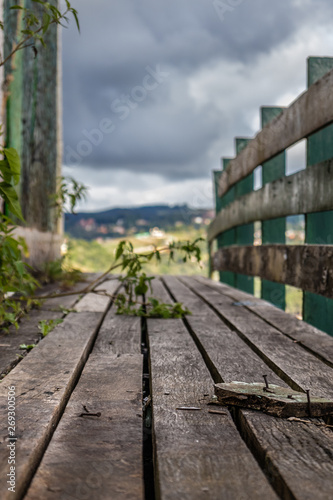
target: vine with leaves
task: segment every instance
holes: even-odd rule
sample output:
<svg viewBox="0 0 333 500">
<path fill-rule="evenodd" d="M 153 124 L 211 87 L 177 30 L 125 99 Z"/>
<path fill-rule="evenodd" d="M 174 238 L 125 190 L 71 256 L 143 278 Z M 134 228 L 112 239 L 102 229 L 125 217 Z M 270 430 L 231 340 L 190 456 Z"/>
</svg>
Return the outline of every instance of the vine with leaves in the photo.
<svg viewBox="0 0 333 500">
<path fill-rule="evenodd" d="M 117 313 L 163 318 L 178 317 L 191 313 L 179 303 L 165 304 L 151 296 L 144 303 L 142 298 L 152 293 L 152 282 L 155 276 L 147 276 L 144 270 L 145 264 L 155 259 L 159 262 L 162 254 L 167 253 L 170 260 L 174 260 L 176 253 L 180 252 L 185 263 L 192 255 L 200 263 L 201 257 L 199 242 L 203 239 L 199 238 L 193 242 L 175 242 L 147 253 L 136 253 L 131 243 L 125 240 L 119 243 L 111 266 L 93 282 L 76 292 L 69 292 L 43 297 L 43 299 L 78 294 L 96 293 L 108 294 L 99 287 L 107 277 L 115 271 L 121 271 L 121 275 L 116 277 L 122 284 L 122 291 L 113 297 L 117 308 Z M 0 325 L 5 329 L 13 323 L 18 328 L 18 320 L 29 306 L 38 304 L 40 298 L 33 295 L 40 283 L 33 277 L 32 270 L 23 258 L 28 252 L 24 240 L 13 235 L 15 226 L 9 217 L 0 213 Z M 52 24 L 62 25 L 69 22 L 69 14 L 73 15 L 78 29 L 80 29 L 77 11 L 71 5 L 69 1 L 65 1 L 66 9 L 62 12 L 49 2 L 38 0 L 31 0 L 40 6 L 39 12 L 17 5 L 10 9 L 23 11 L 23 27 L 18 41 L 13 44 L 11 51 L 5 58 L 0 55 L 0 67 L 13 57 L 17 51 L 31 47 L 37 52 L 36 43 L 45 46 L 44 35 Z M 14 148 L 0 148 L 3 158 L 0 162 L 0 197 L 6 202 L 9 212 L 23 222 L 23 218 L 19 199 L 15 187 L 19 182 L 21 169 L 19 155 Z M 66 209 L 74 213 L 77 203 L 85 197 L 87 188 L 72 178 L 60 177 L 58 191 L 49 201 L 55 209 L 55 215 L 58 219 Z M 57 263 L 57 269 L 61 271 L 61 263 Z M 0 30 L 5 28 L 0 20 Z"/>
<path fill-rule="evenodd" d="M 15 236 L 15 225 L 8 215 L 0 213 L 0 324 L 4 330 L 11 324 L 18 326 L 18 320 L 29 306 L 37 303 L 33 294 L 39 284 L 32 274 L 32 269 L 23 259 L 29 255 L 24 239 Z M 26 8 L 20 5 L 14 5 L 9 9 L 22 11 L 22 27 L 18 35 L 18 39 L 14 40 L 9 53 L 5 56 L 0 52 L 0 67 L 12 59 L 18 51 L 32 47 L 37 55 L 37 45 L 45 46 L 44 36 L 52 24 L 62 25 L 69 22 L 69 14 L 73 17 L 79 30 L 80 28 L 77 12 L 67 0 L 65 9 L 61 12 L 58 8 L 48 2 L 40 0 L 31 0 L 39 6 L 37 10 Z M 14 148 L 0 146 L 0 190 L 0 199 L 6 203 L 8 212 L 22 222 L 24 222 L 20 203 L 16 188 L 20 179 L 21 168 L 19 154 Z M 0 21 L 0 29 L 5 30 L 4 22 Z M 1 125 L 0 127 L 0 136 L 4 134 Z M 19 301 L 15 295 L 19 295 Z M 66 196 L 70 196 L 69 191 Z"/>
</svg>

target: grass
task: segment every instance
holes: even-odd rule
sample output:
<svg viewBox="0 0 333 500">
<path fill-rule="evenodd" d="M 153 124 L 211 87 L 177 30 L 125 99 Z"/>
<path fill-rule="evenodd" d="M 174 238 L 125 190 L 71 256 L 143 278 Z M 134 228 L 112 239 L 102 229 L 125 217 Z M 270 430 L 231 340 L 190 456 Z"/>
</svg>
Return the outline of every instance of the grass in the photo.
<svg viewBox="0 0 333 500">
<path fill-rule="evenodd" d="M 197 238 L 205 236 L 204 232 L 193 228 L 186 228 L 172 231 L 165 234 L 164 238 L 158 238 L 149 236 L 143 237 L 139 237 L 133 236 L 124 238 L 94 241 L 90 241 L 74 239 L 69 239 L 69 251 L 67 259 L 68 264 L 78 269 L 83 272 L 103 272 L 109 267 L 114 259 L 115 251 L 120 241 L 125 239 L 131 242 L 135 250 L 139 253 L 144 253 L 152 250 L 153 246 L 161 247 L 173 240 L 188 240 L 192 241 Z M 208 276 L 208 255 L 206 241 L 200 243 L 200 247 L 202 252 L 202 261 L 200 267 L 195 261 L 184 263 L 181 258 L 176 256 L 174 262 L 169 260 L 168 255 L 163 255 L 160 263 L 152 262 L 145 266 L 145 271 L 149 274 L 174 274 L 195 275 L 193 274 Z"/>
</svg>

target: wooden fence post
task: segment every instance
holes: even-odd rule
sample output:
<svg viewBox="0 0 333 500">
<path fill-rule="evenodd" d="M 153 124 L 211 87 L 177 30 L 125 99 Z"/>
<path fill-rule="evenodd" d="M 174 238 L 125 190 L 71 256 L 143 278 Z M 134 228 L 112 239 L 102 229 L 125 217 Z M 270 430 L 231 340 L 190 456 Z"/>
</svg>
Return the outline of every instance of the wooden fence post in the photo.
<svg viewBox="0 0 333 500">
<path fill-rule="evenodd" d="M 303 302 L 303 319 L 309 323 L 326 332 L 333 335 L 333 300 L 309 292 L 305 292 Z M 306 224 L 305 242 L 308 244 L 333 244 L 333 211 L 314 213 L 305 216 Z M 333 125 L 329 125 L 318 132 L 311 135 L 307 141 L 307 166 L 309 166 L 333 158 Z M 308 88 L 333 68 L 333 58 L 310 57 L 307 62 L 308 78 Z"/>
<path fill-rule="evenodd" d="M 51 25 L 44 36 L 46 47 L 37 44 L 37 54 L 30 48 L 19 51 L 5 64 L 5 80 L 8 90 L 6 107 L 7 111 L 6 122 L 7 126 L 6 141 L 7 145 L 18 150 L 21 160 L 21 176 L 19 192 L 23 213 L 27 227 L 17 229 L 18 233 L 26 238 L 30 254 L 30 263 L 37 267 L 48 261 L 60 258 L 60 249 L 62 225 L 56 217 L 54 205 L 51 198 L 57 191 L 58 179 L 61 174 L 62 156 L 61 144 L 62 138 L 61 124 L 60 71 L 59 30 L 57 25 Z M 20 31 L 22 22 L 22 10 L 10 10 L 11 5 L 19 4 L 31 8 L 39 17 L 41 6 L 30 0 L 5 0 L 4 5 L 5 33 L 5 55 L 10 53 L 12 46 Z M 52 5 L 59 7 L 59 0 L 51 0 Z"/>
<path fill-rule="evenodd" d="M 215 200 L 216 210 L 216 215 L 222 209 L 224 208 L 235 199 L 235 187 L 231 188 L 222 198 L 218 196 L 218 186 L 219 180 L 223 170 L 225 169 L 230 160 L 231 159 L 226 158 L 222 158 L 222 170 L 218 171 L 214 171 Z M 217 241 L 217 245 L 218 249 L 227 246 L 235 244 L 236 240 L 236 229 L 231 229 L 225 232 L 218 236 Z M 228 271 L 223 271 L 219 273 L 220 277 L 220 281 L 234 287 L 236 286 L 236 274 Z"/>
<path fill-rule="evenodd" d="M 262 221 L 262 244 L 274 244 L 285 243 L 286 222 L 286 218 L 279 218 L 271 220 Z M 285 176 L 286 162 L 286 154 L 283 152 L 262 165 L 262 186 Z M 284 310 L 285 308 L 285 285 L 276 283 L 266 280 L 262 280 L 261 297 L 266 300 L 272 303 L 276 306 Z M 283 111 L 282 107 L 267 107 L 261 107 L 261 126 L 262 128 Z"/>
<path fill-rule="evenodd" d="M 235 242 L 238 245 L 253 245 L 254 241 L 254 224 L 252 223 L 246 225 L 237 227 L 236 229 Z M 252 191 L 254 186 L 254 175 L 252 174 L 238 182 L 235 186 L 235 199 L 236 199 Z M 237 274 L 236 277 L 236 282 L 235 286 L 239 289 L 252 294 L 254 293 L 254 278 L 245 275 Z M 236 154 L 239 154 L 247 145 L 252 140 L 249 138 L 235 138 L 236 150 Z"/>
</svg>

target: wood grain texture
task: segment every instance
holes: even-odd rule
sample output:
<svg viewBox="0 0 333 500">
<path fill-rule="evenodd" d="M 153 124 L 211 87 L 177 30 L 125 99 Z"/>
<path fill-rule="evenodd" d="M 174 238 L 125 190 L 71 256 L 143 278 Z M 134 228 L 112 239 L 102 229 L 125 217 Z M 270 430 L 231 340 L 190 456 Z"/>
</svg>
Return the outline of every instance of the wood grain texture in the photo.
<svg viewBox="0 0 333 500">
<path fill-rule="evenodd" d="M 112 300 L 109 296 L 105 295 L 101 295 L 94 293 L 88 293 L 81 298 L 75 306 L 75 310 L 79 312 L 105 312 L 109 306 Z M 105 292 L 110 295 L 114 295 L 119 287 L 119 283 L 116 279 L 111 281 L 105 281 L 100 285 L 96 287 L 96 292 Z"/>
<path fill-rule="evenodd" d="M 289 176 L 278 179 L 266 184 L 263 188 L 245 195 L 230 204 L 221 211 L 217 215 L 210 225 L 208 231 L 208 240 L 211 241 L 221 233 L 234 227 L 256 221 L 263 221 L 293 215 L 303 214 L 333 210 L 333 160 L 327 160 Z"/>
<path fill-rule="evenodd" d="M 98 328 L 102 318 L 102 313 L 70 313 L 63 323 L 59 325 L 41 342 L 36 346 L 20 364 L 13 369 L 0 385 L 0 406 L 2 415 L 6 415 L 8 387 L 15 386 L 16 396 L 17 441 L 16 470 L 17 477 L 15 494 L 7 490 L 6 482 L 8 451 L 4 446 L 0 451 L 0 483 L 1 499 L 16 499 L 21 498 L 31 479 L 64 408 L 91 349 Z M 4 417 L 1 422 L 1 434 L 5 442 L 8 424 Z"/>
<path fill-rule="evenodd" d="M 8 334 L 0 333 L 0 376 L 3 374 L 7 374 L 19 361 L 18 356 L 23 354 L 24 350 L 20 350 L 20 345 L 23 344 L 29 345 L 34 344 L 40 339 L 41 332 L 38 328 L 38 323 L 43 320 L 61 319 L 64 315 L 60 312 L 34 310 L 29 313 L 29 315 L 22 318 L 19 325 L 19 330 L 16 330 L 15 327 L 10 327 Z"/>
<path fill-rule="evenodd" d="M 252 173 L 255 168 L 302 139 L 307 137 L 317 131 L 333 122 L 333 98 L 331 90 L 333 83 L 333 71 L 331 71 L 322 78 L 316 82 L 293 103 L 271 122 L 260 131 L 257 135 L 239 155 L 235 159 L 231 161 L 226 170 L 222 173 L 219 184 L 219 195 L 223 196 L 232 186 Z"/>
<path fill-rule="evenodd" d="M 236 381 L 231 383 L 221 383 L 215 384 L 215 393 L 220 403 L 226 406 L 235 406 L 244 408 L 257 410 L 280 418 L 300 417 L 315 418 L 333 415 L 333 400 L 311 396 L 310 405 L 306 394 L 298 391 L 294 391 L 289 387 L 284 387 L 269 383 L 267 388 L 263 382 L 247 383 Z"/>
<path fill-rule="evenodd" d="M 222 497 L 226 499 L 270 499 L 276 497 L 265 477 L 239 435 L 229 414 L 225 416 L 209 414 L 205 402 L 208 398 L 204 395 L 212 393 L 212 380 L 194 343 L 180 320 L 169 320 L 149 319 L 148 325 L 153 404 L 153 431 L 157 492 L 157 498 L 164 500 L 174 499 L 195 500 L 207 497 L 213 500 L 218 500 Z M 175 409 L 186 406 L 200 407 L 202 411 L 184 411 Z"/>
<path fill-rule="evenodd" d="M 210 304 L 219 315 L 223 319 L 235 329 L 244 341 L 248 343 L 255 352 L 294 390 L 311 390 L 314 396 L 333 398 L 333 369 L 325 364 L 307 351 L 256 315 L 250 314 L 245 308 L 236 306 L 234 300 L 218 292 L 211 287 L 190 278 L 181 278 L 195 290 L 197 294 Z"/>
<path fill-rule="evenodd" d="M 216 252 L 213 258 L 213 269 L 218 270 L 228 270 L 253 276 L 259 276 L 264 279 L 274 282 L 286 284 L 333 299 L 333 245 L 262 245 L 260 246 L 237 246 L 220 249 Z"/>
<path fill-rule="evenodd" d="M 333 469 L 333 441 L 332 430 L 324 427 L 318 427 L 312 423 L 307 424 L 295 422 L 269 416 L 259 412 L 244 410 L 237 411 L 239 427 L 244 438 L 260 463 L 265 465 L 267 473 L 281 498 L 285 500 L 311 500 L 315 498 L 319 500 L 331 500 L 333 493 L 332 477 Z"/>
<path fill-rule="evenodd" d="M 25 498 L 31 500 L 42 498 L 46 500 L 71 499 L 117 500 L 134 499 L 139 500 L 144 498 L 142 471 L 142 354 L 126 354 L 118 357 L 109 353 L 105 355 L 93 353 L 89 358 L 78 384 L 70 399 L 63 416 Z M 85 407 L 91 414 L 101 413 L 100 417 L 79 416 L 86 413 Z M 136 332 L 140 335 L 140 329 Z"/>
<path fill-rule="evenodd" d="M 236 419 L 243 437 L 265 471 L 281 498 L 288 500 L 308 500 L 315 498 L 322 500 L 327 500 L 333 496 L 333 485 L 331 480 L 333 464 L 333 434 L 331 430 L 311 424 L 303 424 L 269 416 L 259 412 L 240 409 L 236 411 Z M 195 331 L 208 355 L 214 363 L 222 378 L 240 380 L 240 376 L 254 381 L 252 368 L 246 364 L 237 365 L 237 359 L 244 354 L 234 349 L 233 355 L 225 358 L 221 364 L 220 359 L 222 347 L 219 332 L 212 331 L 209 339 L 202 334 L 200 324 Z M 209 283 L 212 288 L 230 292 L 238 294 L 238 298 L 246 298 L 251 297 L 253 302 L 253 296 L 216 282 L 203 278 L 181 277 L 182 282 L 201 293 L 214 304 L 218 303 L 218 297 L 204 293 L 202 282 Z M 252 313 L 244 311 L 248 318 L 249 330 L 253 329 L 251 318 Z M 309 366 L 300 359 L 299 371 L 303 372 Z M 267 332 L 263 322 L 260 336 L 266 338 Z M 241 308 L 233 306 L 232 314 L 237 317 Z M 229 308 L 226 304 L 221 307 L 221 312 Z M 212 318 L 206 318 L 206 324 L 210 322 Z M 260 303 L 265 301 L 254 299 Z M 287 349 L 283 355 L 287 357 Z M 211 317 L 215 314 L 211 310 Z M 267 377 L 271 381 L 271 374 Z"/>
<path fill-rule="evenodd" d="M 28 226 L 36 228 L 42 231 L 50 231 L 56 233 L 59 228 L 55 214 L 56 210 L 50 201 L 50 196 L 57 192 L 57 179 L 61 174 L 61 161 L 62 153 L 59 140 L 61 136 L 60 123 L 60 116 L 61 104 L 58 91 L 58 73 L 60 60 L 58 56 L 58 42 L 59 30 L 57 25 L 51 25 L 44 36 L 46 48 L 40 49 L 36 58 L 32 50 L 23 50 L 22 110 L 22 148 L 21 161 L 22 165 L 21 184 L 21 201 L 24 218 Z M 41 6 L 34 2 L 29 2 L 32 9 L 39 18 L 41 14 Z M 60 0 L 51 0 L 51 4 L 58 6 Z"/>
<path fill-rule="evenodd" d="M 261 300 L 257 300 L 251 295 L 246 293 L 202 277 L 198 277 L 197 279 L 225 295 L 236 301 L 244 303 L 243 307 L 261 318 L 270 325 L 309 350 L 333 367 L 333 337 L 320 330 L 275 307 L 271 303 Z"/>
<path fill-rule="evenodd" d="M 55 499 L 62 498 L 74 499 L 89 498 L 106 500 L 135 498 L 139 500 L 144 498 L 142 451 L 142 366 L 141 343 L 141 320 L 137 318 L 116 315 L 113 307 L 107 315 L 99 332 L 92 352 L 67 406 L 64 414 L 31 485 L 26 497 L 32 500 L 36 498 Z M 110 293 L 114 293 L 120 284 L 111 280 L 102 284 L 100 288 L 107 288 Z M 86 301 L 86 306 L 101 310 L 104 301 Z M 101 413 L 99 417 L 80 416 L 87 411 L 94 414 Z M 106 298 L 97 296 L 98 300 Z"/>
<path fill-rule="evenodd" d="M 89 284 L 85 282 L 78 282 L 69 290 L 75 294 L 63 297 L 59 297 L 49 298 L 42 301 L 41 305 L 41 309 L 46 310 L 59 311 L 61 306 L 67 309 L 72 309 L 80 298 L 79 292 Z M 47 295 L 47 296 L 65 293 L 68 291 L 63 289 L 58 285 L 53 284 L 42 289 L 40 296 Z"/>
<path fill-rule="evenodd" d="M 236 332 L 228 327 L 214 312 L 211 308 L 182 282 L 175 277 L 169 276 L 165 276 L 163 279 L 176 299 L 184 304 L 193 313 L 185 318 L 202 349 L 206 354 L 206 358 L 212 364 L 212 368 L 215 373 L 219 375 L 220 381 L 229 382 L 235 381 L 248 382 L 258 382 L 262 380 L 262 375 L 267 374 L 270 382 L 288 387 L 259 356 L 238 336 Z"/>
<path fill-rule="evenodd" d="M 136 354 L 141 352 L 141 337 L 140 333 L 141 329 L 141 319 L 140 317 L 116 315 L 113 306 L 106 316 L 101 328 L 94 347 L 94 353 L 99 353 L 106 355 L 106 353 L 119 355 L 128 354 Z"/>
</svg>

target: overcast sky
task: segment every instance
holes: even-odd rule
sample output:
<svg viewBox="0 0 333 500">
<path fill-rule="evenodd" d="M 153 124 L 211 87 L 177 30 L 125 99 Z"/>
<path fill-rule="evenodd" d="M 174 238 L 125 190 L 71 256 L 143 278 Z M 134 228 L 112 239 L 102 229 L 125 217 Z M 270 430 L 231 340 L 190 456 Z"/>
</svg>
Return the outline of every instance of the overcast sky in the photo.
<svg viewBox="0 0 333 500">
<path fill-rule="evenodd" d="M 81 208 L 87 210 L 122 206 L 187 203 L 193 206 L 213 206 L 211 171 L 220 168 L 220 158 L 234 156 L 234 136 L 252 136 L 259 130 L 259 106 L 264 105 L 289 105 L 306 87 L 306 58 L 310 55 L 333 56 L 332 1 L 327 0 L 94 0 L 73 0 L 71 4 L 78 9 L 81 25 L 81 36 L 72 24 L 63 35 L 64 172 L 90 186 L 89 198 Z M 293 163 L 302 164 L 302 147 L 293 156 Z"/>
</svg>

